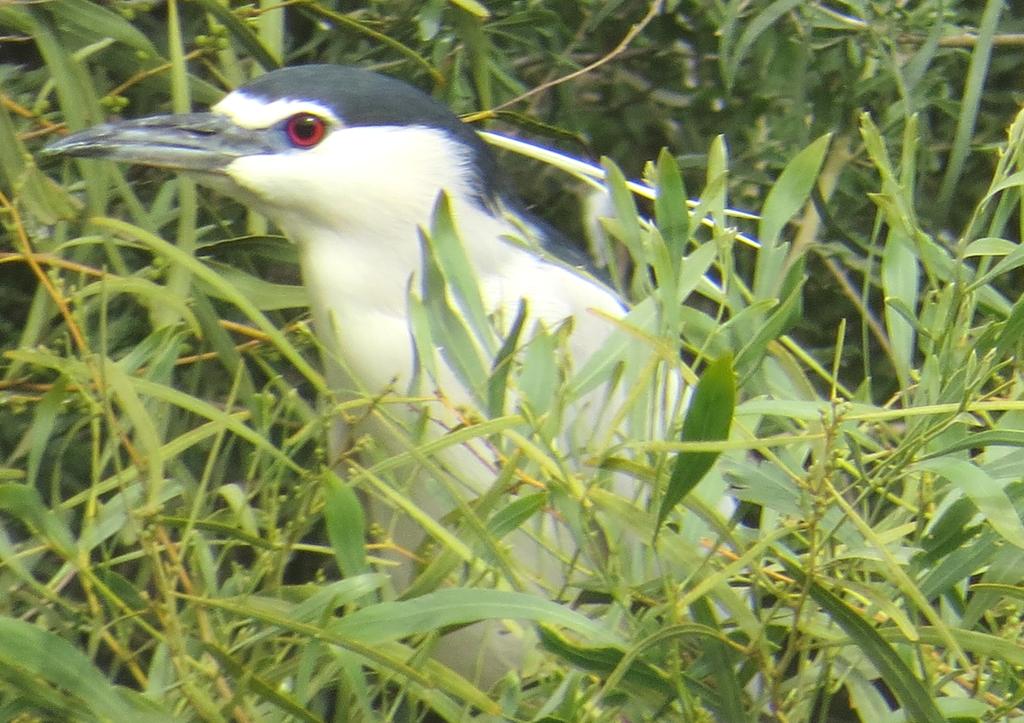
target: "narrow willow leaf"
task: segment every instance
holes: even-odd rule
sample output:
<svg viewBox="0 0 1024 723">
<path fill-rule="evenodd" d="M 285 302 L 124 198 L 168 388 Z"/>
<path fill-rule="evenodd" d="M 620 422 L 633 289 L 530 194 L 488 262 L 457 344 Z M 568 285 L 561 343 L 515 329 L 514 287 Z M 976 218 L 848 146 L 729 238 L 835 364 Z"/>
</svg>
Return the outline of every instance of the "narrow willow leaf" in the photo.
<svg viewBox="0 0 1024 723">
<path fill-rule="evenodd" d="M 755 719 L 744 708 L 743 684 L 738 660 L 739 656 L 721 640 L 710 636 L 702 642 L 704 654 L 711 668 L 716 689 L 720 692 L 721 707 L 719 711 L 719 719 L 739 723 Z M 720 630 L 712 607 L 707 598 L 699 598 L 690 607 L 694 621 L 720 633 L 724 637 Z"/>
<path fill-rule="evenodd" d="M 802 285 L 792 291 L 764 322 L 759 324 L 754 328 L 752 337 L 740 350 L 736 358 L 736 369 L 744 377 L 752 371 L 759 364 L 763 357 L 768 343 L 781 336 L 794 321 L 802 304 Z"/>
<path fill-rule="evenodd" d="M 1012 307 L 1006 320 L 1002 326 L 996 344 L 996 359 L 1002 359 L 1015 350 L 1024 338 L 1024 297 L 1020 297 Z"/>
<path fill-rule="evenodd" d="M 775 0 L 751 18 L 749 22 L 744 22 L 744 30 L 736 41 L 735 48 L 729 53 L 724 53 L 721 60 L 724 79 L 727 86 L 731 86 L 742 62 L 759 37 L 784 15 L 802 4 L 800 0 Z"/>
<path fill-rule="evenodd" d="M 731 425 L 736 399 L 736 385 L 731 355 L 726 355 L 709 364 L 697 384 L 683 423 L 681 439 L 685 441 L 714 441 L 727 439 Z M 668 486 L 662 499 L 655 528 L 655 536 L 671 510 L 703 479 L 718 457 L 719 452 L 682 452 L 676 456 Z"/>
<path fill-rule="evenodd" d="M 82 302 L 94 296 L 100 296 L 107 300 L 121 294 L 130 295 L 139 303 L 147 307 L 152 313 L 159 309 L 173 309 L 176 316 L 184 321 L 197 336 L 200 332 L 199 323 L 189 306 L 189 301 L 167 287 L 137 276 L 122 277 L 114 275 L 106 275 L 98 281 L 85 285 L 69 297 L 76 302 Z"/>
<path fill-rule="evenodd" d="M 548 503 L 548 495 L 544 493 L 534 493 L 522 496 L 505 505 L 488 520 L 487 524 L 488 530 L 496 539 L 500 539 L 519 527 L 527 520 L 544 508 Z"/>
<path fill-rule="evenodd" d="M 496 355 L 493 362 L 487 388 L 488 412 L 490 417 L 497 417 L 503 415 L 509 375 L 512 368 L 513 357 L 519 345 L 519 341 L 528 311 L 528 305 L 526 299 L 520 299 L 515 318 L 510 329 Z"/>
<path fill-rule="evenodd" d="M 475 337 L 491 358 L 496 351 L 493 328 L 483 304 L 476 276 L 462 240 L 456 227 L 448 193 L 441 193 L 433 210 L 429 241 L 432 254 L 454 299 L 463 312 Z"/>
<path fill-rule="evenodd" d="M 215 310 L 210 298 L 199 288 L 193 287 L 191 298 L 191 308 L 202 330 L 201 336 L 215 353 L 219 364 L 223 366 L 230 376 L 238 379 L 238 397 L 241 401 L 254 406 L 255 383 L 248 365 L 244 363 L 242 355 L 236 347 L 234 340 L 228 331 L 222 326 L 220 317 Z"/>
<path fill-rule="evenodd" d="M 980 432 L 972 432 L 963 438 L 949 444 L 931 454 L 927 455 L 926 459 L 942 457 L 958 452 L 970 449 L 979 449 L 991 446 L 1024 447 L 1024 430 L 1004 429 L 994 429 Z"/>
<path fill-rule="evenodd" d="M 54 703 L 61 705 L 67 701 L 59 691 L 65 691 L 73 697 L 81 712 L 99 720 L 152 722 L 169 720 L 167 714 L 155 711 L 150 702 L 144 707 L 132 705 L 92 664 L 81 652 L 67 641 L 51 632 L 24 621 L 8 617 L 0 617 L 0 664 L 9 670 L 19 670 L 23 674 L 37 678 L 56 689 L 52 691 Z M 36 686 L 35 693 L 44 689 L 40 686 Z"/>
<path fill-rule="evenodd" d="M 157 235 L 135 226 L 112 218 L 102 217 L 92 217 L 91 222 L 118 235 L 141 242 L 174 265 L 186 266 L 190 274 L 216 289 L 228 301 L 234 305 L 265 334 L 278 351 L 320 392 L 328 393 L 328 386 L 322 375 L 309 364 L 298 350 L 274 324 L 241 293 L 193 255 L 182 250 Z"/>
<path fill-rule="evenodd" d="M 32 423 L 19 444 L 15 454 L 10 457 L 12 461 L 17 458 L 27 445 L 28 452 L 28 462 L 26 472 L 26 481 L 29 487 L 37 489 L 38 474 L 52 436 L 56 428 L 56 422 L 68 397 L 66 378 L 61 377 L 39 402 L 33 414 Z"/>
<path fill-rule="evenodd" d="M 556 357 L 558 337 L 537 325 L 536 330 L 523 350 L 521 370 L 517 380 L 522 399 L 535 415 L 544 415 L 555 408 L 559 387 L 559 372 Z"/>
<path fill-rule="evenodd" d="M 701 282 L 712 263 L 716 258 L 718 247 L 712 242 L 705 242 L 682 260 L 679 274 L 675 291 L 676 302 L 681 305 L 698 286 Z"/>
<path fill-rule="evenodd" d="M 621 645 L 618 633 L 564 606 L 543 598 L 523 593 L 497 590 L 459 588 L 439 590 L 413 599 L 396 602 L 381 603 L 359 610 L 333 622 L 329 632 L 366 644 L 376 644 L 434 631 L 447 627 L 491 619 L 510 619 L 529 620 L 560 626 L 582 635 L 600 645 Z"/>
<path fill-rule="evenodd" d="M 758 229 L 758 239 L 761 244 L 755 271 L 754 294 L 757 299 L 771 298 L 779 294 L 780 285 L 784 276 L 788 245 L 778 243 L 785 225 L 805 206 L 816 181 L 831 138 L 830 133 L 820 137 L 797 154 L 785 167 L 771 188 L 765 200 Z"/>
<path fill-rule="evenodd" d="M 963 258 L 983 256 L 1005 256 L 1019 249 L 1019 245 L 1005 239 L 992 237 L 979 238 L 969 243 L 962 253 Z"/>
<path fill-rule="evenodd" d="M 643 336 L 643 332 L 650 332 L 655 328 L 657 316 L 657 308 L 653 298 L 649 297 L 636 305 L 629 311 L 626 317 L 616 323 L 617 328 L 605 341 L 599 352 L 584 360 L 567 385 L 566 392 L 566 399 L 576 399 L 603 384 L 607 383 L 614 373 L 614 367 L 627 357 L 630 349 L 635 348 L 637 337 Z M 636 330 L 634 334 L 628 333 L 626 329 Z"/>
<path fill-rule="evenodd" d="M 641 243 L 642 233 L 638 211 L 632 193 L 628 188 L 625 176 L 616 164 L 608 158 L 602 158 L 601 162 L 606 174 L 606 182 L 615 210 L 615 221 L 607 227 L 614 231 L 615 235 L 626 247 L 635 264 L 647 264 L 647 258 Z"/>
<path fill-rule="evenodd" d="M 365 522 L 362 504 L 353 489 L 342 481 L 332 470 L 326 470 L 323 475 L 324 494 L 325 502 L 324 511 L 327 532 L 338 566 L 342 573 L 346 578 L 369 572 L 365 552 Z"/>
<path fill-rule="evenodd" d="M 590 672 L 606 675 L 615 670 L 625 656 L 624 651 L 617 647 L 608 646 L 598 647 L 577 645 L 547 626 L 541 624 L 539 631 L 541 646 L 577 667 Z M 640 660 L 634 660 L 623 677 L 626 682 L 656 691 L 666 695 L 673 695 L 671 684 L 666 675 L 652 666 Z"/>
<path fill-rule="evenodd" d="M 235 40 L 252 55 L 253 59 L 265 70 L 271 70 L 281 66 L 281 64 L 270 50 L 266 48 L 259 37 L 231 8 L 217 0 L 195 0 L 199 5 L 217 19 L 228 31 Z"/>
<path fill-rule="evenodd" d="M 718 135 L 712 141 L 709 147 L 704 189 L 700 199 L 700 204 L 694 213 L 700 218 L 704 212 L 710 214 L 719 229 L 723 229 L 725 225 L 725 211 L 728 195 L 729 151 L 724 135 Z"/>
<path fill-rule="evenodd" d="M 817 583 L 808 579 L 798 563 L 781 554 L 779 558 L 787 572 L 801 586 L 807 589 L 811 597 L 851 639 L 871 662 L 904 708 L 907 719 L 920 723 L 946 723 L 946 719 L 937 708 L 930 692 L 907 666 L 903 659 L 859 612 L 850 607 L 841 599 Z"/>
<path fill-rule="evenodd" d="M 970 461 L 956 457 L 944 457 L 933 459 L 923 460 L 914 465 L 917 469 L 930 471 L 943 477 L 960 489 L 974 504 L 996 532 L 1016 547 L 1024 549 L 1024 525 L 1013 503 L 1000 483 Z"/>
<path fill-rule="evenodd" d="M 216 270 L 221 277 L 239 292 L 246 296 L 260 311 L 274 311 L 284 309 L 304 308 L 309 306 L 309 294 L 304 286 L 276 283 L 260 278 L 229 264 L 208 260 L 207 265 Z M 216 298 L 219 294 L 217 289 L 203 284 L 203 289 Z"/>
<path fill-rule="evenodd" d="M 988 271 L 972 281 L 970 285 L 970 289 L 979 289 L 990 282 L 994 279 L 1015 270 L 1024 264 L 1024 248 L 1017 244 L 1012 244 L 1013 248 Z"/>
<path fill-rule="evenodd" d="M 999 31 L 1000 19 L 1005 4 L 998 0 L 987 0 L 971 50 L 971 59 L 965 76 L 956 129 L 945 165 L 945 172 L 938 192 L 937 207 L 947 215 L 940 219 L 947 219 L 951 206 L 955 205 L 954 196 L 959 190 L 962 194 L 963 171 L 966 160 L 972 148 L 977 120 L 984 86 L 988 79 L 989 65 L 996 35 Z"/>
<path fill-rule="evenodd" d="M 75 554 L 76 544 L 72 533 L 59 517 L 45 505 L 35 488 L 15 483 L 0 484 L 0 509 L 20 520 L 34 532 L 48 541 L 65 558 L 73 558 Z"/>
<path fill-rule="evenodd" d="M 245 490 L 238 483 L 230 483 L 219 486 L 215 492 L 224 500 L 233 514 L 233 521 L 245 534 L 255 538 L 260 536 L 259 525 L 255 513 Z"/>
<path fill-rule="evenodd" d="M 454 13 L 454 26 L 467 61 L 466 66 L 472 76 L 473 81 L 472 85 L 481 108 L 489 108 L 495 106 L 492 89 L 493 65 L 490 61 L 491 48 L 489 41 L 490 34 L 485 31 L 482 21 L 485 17 L 469 11 Z M 464 11 L 469 9 L 463 6 Z"/>
<path fill-rule="evenodd" d="M 286 686 L 276 685 L 256 673 L 248 661 L 244 662 L 235 658 L 228 651 L 212 642 L 204 642 L 203 649 L 208 653 L 252 694 L 271 704 L 292 718 L 313 723 L 321 721 L 321 717 L 309 711 L 292 695 L 288 693 Z"/>
<path fill-rule="evenodd" d="M 149 503 L 156 505 L 160 496 L 160 488 L 164 481 L 164 466 L 166 461 L 162 455 L 162 442 L 156 421 L 150 414 L 140 397 L 140 392 L 146 393 L 137 387 L 139 380 L 128 375 L 115 363 L 107 360 L 103 368 L 103 378 L 116 397 L 118 406 L 133 432 L 132 440 L 145 460 L 144 471 L 149 480 L 150 486 L 148 492 L 150 496 Z"/>
<path fill-rule="evenodd" d="M 82 31 L 86 37 L 95 38 L 109 37 L 135 50 L 140 51 L 150 58 L 158 58 L 159 54 L 149 37 L 138 28 L 125 19 L 122 15 L 95 3 L 84 0 L 62 0 L 60 4 L 44 6 L 52 13 L 55 20 L 66 26 L 71 26 Z"/>
<path fill-rule="evenodd" d="M 916 582 L 921 595 L 930 600 L 941 595 L 953 594 L 958 595 L 960 586 L 979 570 L 985 568 L 991 559 L 993 549 L 999 545 L 998 536 L 991 530 L 985 527 L 973 526 L 974 531 L 982 531 L 975 540 L 971 535 L 951 546 L 947 546 L 937 563 L 922 577 Z M 926 559 L 932 563 L 937 557 L 933 554 Z M 973 506 L 969 505 L 973 517 L 975 513 Z"/>
<path fill-rule="evenodd" d="M 42 223 L 51 225 L 60 219 L 72 218 L 82 208 L 82 204 L 61 186 L 40 172 L 36 166 L 29 161 L 25 147 L 18 134 L 6 107 L 0 105 L 0 178 L 4 179 L 7 188 L 16 190 L 18 200 L 24 204 L 27 211 Z"/>
<path fill-rule="evenodd" d="M 420 236 L 422 252 L 422 299 L 432 339 L 447 364 L 455 374 L 461 384 L 477 398 L 486 387 L 487 367 L 475 336 L 465 319 L 449 302 L 448 285 L 434 249 L 433 239 L 421 231 Z M 442 380 L 434 379 L 435 384 Z"/>
<path fill-rule="evenodd" d="M 758 239 L 762 245 L 762 250 L 775 245 L 784 227 L 805 205 L 816 181 L 831 139 L 831 134 L 825 134 L 811 143 L 790 160 L 772 186 L 765 200 L 758 229 Z"/>
<path fill-rule="evenodd" d="M 893 227 L 890 232 L 882 253 L 881 268 L 881 280 L 886 299 L 896 299 L 907 309 L 917 309 L 920 283 L 920 265 L 910 241 Z M 892 303 L 886 305 L 884 316 L 892 350 L 892 360 L 902 385 L 909 385 L 914 350 L 915 332 L 914 327 Z"/>
<path fill-rule="evenodd" d="M 657 162 L 657 185 L 654 206 L 657 227 L 668 248 L 673 263 L 678 267 L 690 234 L 690 221 L 685 188 L 676 158 L 664 147 L 659 154 Z"/>
<path fill-rule="evenodd" d="M 333 582 L 319 584 L 312 595 L 288 610 L 289 618 L 300 623 L 315 623 L 329 618 L 338 609 L 355 602 L 371 593 L 378 591 L 388 583 L 388 576 L 382 573 L 368 573 Z"/>
</svg>

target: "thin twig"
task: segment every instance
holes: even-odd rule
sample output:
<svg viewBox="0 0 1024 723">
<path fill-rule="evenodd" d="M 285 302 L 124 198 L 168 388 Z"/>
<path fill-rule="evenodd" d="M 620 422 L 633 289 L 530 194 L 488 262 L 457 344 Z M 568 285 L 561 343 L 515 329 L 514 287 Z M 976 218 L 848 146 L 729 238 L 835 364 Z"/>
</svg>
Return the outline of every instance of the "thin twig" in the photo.
<svg viewBox="0 0 1024 723">
<path fill-rule="evenodd" d="M 653 0 L 645 16 L 638 22 L 632 26 L 617 46 L 608 53 L 592 63 L 568 74 L 544 83 L 524 93 L 493 108 L 492 111 L 502 110 L 553 87 L 586 74 L 609 62 L 624 52 L 633 41 L 662 10 L 662 0 Z"/>
</svg>

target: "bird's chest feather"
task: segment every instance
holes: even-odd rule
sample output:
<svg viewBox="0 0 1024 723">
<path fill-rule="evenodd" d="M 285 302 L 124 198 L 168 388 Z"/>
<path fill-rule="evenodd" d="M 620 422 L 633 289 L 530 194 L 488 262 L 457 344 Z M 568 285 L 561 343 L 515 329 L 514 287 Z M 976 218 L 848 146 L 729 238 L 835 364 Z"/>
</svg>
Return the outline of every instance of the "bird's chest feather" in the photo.
<svg viewBox="0 0 1024 723">
<path fill-rule="evenodd" d="M 308 289 L 315 322 L 328 359 L 336 367 L 333 382 L 343 382 L 350 392 L 377 394 L 390 388 L 405 393 L 414 371 L 414 348 L 408 316 L 410 293 L 421 294 L 422 251 L 417 227 L 371 228 L 342 235 L 308 233 L 299 239 L 304 280 Z M 593 311 L 619 316 L 623 306 L 610 292 L 567 269 L 542 261 L 530 252 L 500 239 L 512 230 L 506 223 L 462 209 L 458 219 L 460 234 L 478 282 L 482 302 L 503 335 L 515 314 L 521 298 L 527 300 L 531 323 L 538 320 L 551 327 L 573 316 L 575 331 L 569 343 L 575 357 L 587 357 L 611 331 L 612 325 Z M 469 398 L 454 380 L 454 375 L 445 374 L 446 379 L 434 380 L 454 402 L 466 402 Z"/>
</svg>

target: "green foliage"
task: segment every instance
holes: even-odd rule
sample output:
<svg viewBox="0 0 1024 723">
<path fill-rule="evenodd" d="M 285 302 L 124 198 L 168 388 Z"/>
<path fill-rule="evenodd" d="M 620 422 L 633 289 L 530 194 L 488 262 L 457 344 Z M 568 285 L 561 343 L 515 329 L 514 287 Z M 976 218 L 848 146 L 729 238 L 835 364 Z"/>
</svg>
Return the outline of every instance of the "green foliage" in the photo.
<svg viewBox="0 0 1024 723">
<path fill-rule="evenodd" d="M 682 425 L 681 439 L 685 442 L 716 441 L 727 439 L 735 410 L 736 390 L 731 357 L 727 355 L 709 364 L 696 385 Z M 660 527 L 674 507 L 691 492 L 712 467 L 718 456 L 718 452 L 690 452 L 682 451 L 674 460 L 673 469 L 660 504 L 655 531 Z"/>
<path fill-rule="evenodd" d="M 60 1 L 0 4 L 0 658 L 0 720 L 417 720 L 427 708 L 444 720 L 1024 720 L 1021 612 L 1024 605 L 1024 394 L 1020 364 L 1024 115 L 1019 114 L 1021 9 L 1003 2 L 829 3 L 770 0 L 656 4 L 441 1 L 363 3 Z M 46 140 L 117 114 L 135 116 L 208 105 L 245 79 L 279 65 L 319 61 L 370 66 L 417 83 L 490 130 L 519 132 L 563 154 L 527 146 L 501 156 L 505 176 L 555 225 L 582 238 L 579 197 L 600 183 L 610 208 L 594 239 L 632 307 L 605 346 L 587 361 L 564 359 L 564 329 L 535 329 L 526 303 L 501 337 L 490 324 L 444 200 L 423 235 L 424 271 L 410 290 L 423 394 L 371 389 L 367 398 L 336 399 L 324 378 L 292 247 L 262 220 L 169 174 L 96 162 L 59 163 L 37 153 Z M 512 618 L 539 641 L 528 666 L 485 691 L 429 655 L 441 632 L 469 621 Z M 465 446 L 503 460 L 488 490 L 441 521 L 412 502 L 408 480 L 428 480 L 440 494 L 459 485 L 440 459 Z M 545 590 L 507 541 L 556 513 L 580 551 L 566 589 Z M 443 359 L 466 381 L 490 416 L 465 415 L 446 435 L 426 434 L 431 411 L 447 405 L 430 387 Z M 401 510 L 430 532 L 431 546 L 411 552 L 362 515 L 366 496 Z M 349 455 L 333 460 L 328 441 L 337 420 L 374 422 Z M 574 428 L 574 408 L 611 383 L 601 430 Z M 396 599 L 386 574 L 395 555 L 417 556 L 417 579 Z M 628 501 L 610 489 L 625 476 L 640 483 L 644 498 Z M 586 440 L 578 459 L 564 459 L 565 431 Z M 397 411 L 412 405 L 424 411 L 411 425 Z"/>
</svg>

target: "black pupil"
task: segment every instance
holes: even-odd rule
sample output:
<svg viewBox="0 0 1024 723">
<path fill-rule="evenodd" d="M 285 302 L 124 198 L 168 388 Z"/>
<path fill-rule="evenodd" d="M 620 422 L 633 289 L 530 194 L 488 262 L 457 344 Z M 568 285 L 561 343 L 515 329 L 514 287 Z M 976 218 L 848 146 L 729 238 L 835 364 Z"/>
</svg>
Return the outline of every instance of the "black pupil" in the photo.
<svg viewBox="0 0 1024 723">
<path fill-rule="evenodd" d="M 312 138 L 316 135 L 318 126 L 318 119 L 312 116 L 305 116 L 297 118 L 293 124 L 293 132 L 296 137 L 301 140 L 308 140 Z"/>
</svg>

